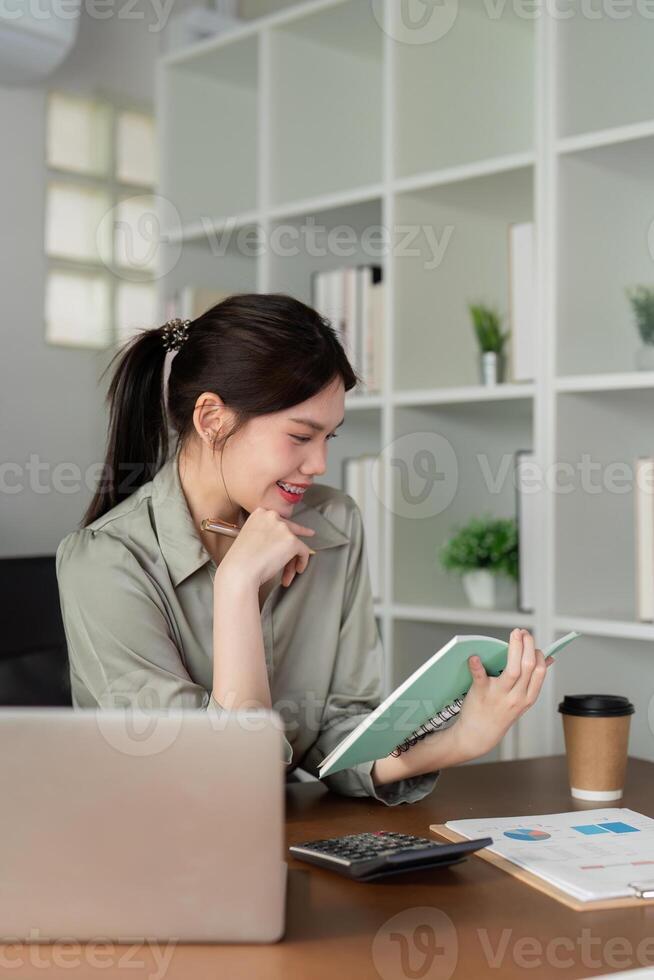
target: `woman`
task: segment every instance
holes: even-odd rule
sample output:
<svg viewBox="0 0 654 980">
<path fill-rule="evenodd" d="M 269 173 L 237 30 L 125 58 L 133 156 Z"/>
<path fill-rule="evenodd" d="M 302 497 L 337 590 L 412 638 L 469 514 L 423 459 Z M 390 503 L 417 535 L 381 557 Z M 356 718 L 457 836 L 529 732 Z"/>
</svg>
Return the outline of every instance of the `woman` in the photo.
<svg viewBox="0 0 654 980">
<path fill-rule="evenodd" d="M 175 321 L 137 335 L 123 350 L 109 389 L 110 425 L 104 476 L 79 529 L 64 537 L 57 551 L 57 574 L 69 652 L 73 702 L 76 707 L 108 707 L 132 702 L 151 707 L 188 707 L 218 712 L 246 706 L 275 707 L 285 723 L 284 760 L 289 772 L 297 765 L 316 776 L 319 762 L 381 701 L 382 652 L 375 621 L 360 510 L 348 494 L 315 482 L 326 470 L 328 444 L 343 420 L 345 393 L 358 382 L 334 330 L 313 309 L 285 295 L 233 295 L 191 322 Z M 508 667 L 499 678 L 489 678 L 477 658 L 470 661 L 473 684 L 455 724 L 424 739 L 399 757 L 390 756 L 330 775 L 323 781 L 344 795 L 373 797 L 388 805 L 419 800 L 433 789 L 440 769 L 487 753 L 539 694 L 547 666 L 528 631 L 516 630 L 510 638 Z M 236 539 L 202 530 L 200 522 L 209 516 L 241 527 Z M 167 349 L 174 351 L 165 397 L 163 382 Z M 175 451 L 169 458 L 168 418 L 176 434 Z"/>
</svg>

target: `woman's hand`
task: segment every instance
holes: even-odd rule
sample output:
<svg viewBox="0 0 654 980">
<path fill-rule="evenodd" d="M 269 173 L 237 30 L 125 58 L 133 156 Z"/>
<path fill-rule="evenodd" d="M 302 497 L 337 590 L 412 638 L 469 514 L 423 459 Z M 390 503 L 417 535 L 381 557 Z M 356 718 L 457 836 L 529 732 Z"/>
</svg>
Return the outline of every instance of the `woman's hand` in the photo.
<svg viewBox="0 0 654 980">
<path fill-rule="evenodd" d="M 473 682 L 466 696 L 458 719 L 452 728 L 463 758 L 472 759 L 481 756 L 496 746 L 514 722 L 534 704 L 543 685 L 547 668 L 553 661 L 552 656 L 545 659 L 542 650 L 535 649 L 533 636 L 526 630 L 514 629 L 510 637 L 506 669 L 497 677 L 489 677 L 479 657 L 473 656 L 467 659 Z"/>
<path fill-rule="evenodd" d="M 218 567 L 215 582 L 226 576 L 239 575 L 259 587 L 283 568 L 282 584 L 288 586 L 296 574 L 305 571 L 310 557 L 310 548 L 296 535 L 314 535 L 314 530 L 282 517 L 274 510 L 257 507 L 248 517 L 230 548 Z"/>
</svg>

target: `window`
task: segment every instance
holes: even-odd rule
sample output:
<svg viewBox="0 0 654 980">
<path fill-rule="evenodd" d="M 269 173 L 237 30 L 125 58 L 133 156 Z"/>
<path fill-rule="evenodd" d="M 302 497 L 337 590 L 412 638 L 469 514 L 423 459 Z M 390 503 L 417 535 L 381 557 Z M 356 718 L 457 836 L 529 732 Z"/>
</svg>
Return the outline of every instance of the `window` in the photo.
<svg viewBox="0 0 654 980">
<path fill-rule="evenodd" d="M 158 318 L 155 282 L 156 266 L 156 236 L 152 235 L 155 219 L 153 194 L 157 178 L 154 120 L 151 113 L 101 100 L 54 92 L 48 98 L 46 146 L 48 174 L 46 192 L 45 248 L 47 259 L 47 278 L 45 294 L 45 338 L 48 343 L 75 347 L 102 348 L 125 341 L 139 328 L 154 326 Z"/>
</svg>

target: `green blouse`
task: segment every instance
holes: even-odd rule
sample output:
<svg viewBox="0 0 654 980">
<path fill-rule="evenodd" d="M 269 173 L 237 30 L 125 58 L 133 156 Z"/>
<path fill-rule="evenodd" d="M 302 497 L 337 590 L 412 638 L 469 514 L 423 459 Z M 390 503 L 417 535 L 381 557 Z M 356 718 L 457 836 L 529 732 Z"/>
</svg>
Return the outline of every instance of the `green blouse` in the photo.
<svg viewBox="0 0 654 980">
<path fill-rule="evenodd" d="M 56 567 L 62 612 L 68 647 L 73 704 L 80 708 L 114 707 L 138 695 L 138 704 L 154 708 L 185 707 L 221 712 L 225 710 L 213 697 L 213 576 L 217 568 L 195 529 L 179 477 L 177 456 L 172 456 L 151 480 L 87 527 L 70 532 L 57 546 Z M 317 532 L 307 541 L 316 552 L 305 571 L 284 588 L 280 571 L 260 613 L 272 704 L 284 722 L 286 773 L 298 767 L 317 777 L 319 762 L 381 701 L 383 652 L 375 620 L 361 514 L 354 500 L 342 490 L 314 483 L 293 511 L 293 519 Z M 432 791 L 440 773 L 436 772 L 375 786 L 371 776 L 373 761 L 324 777 L 324 784 L 346 796 L 370 796 L 388 805 L 420 800 Z"/>
</svg>

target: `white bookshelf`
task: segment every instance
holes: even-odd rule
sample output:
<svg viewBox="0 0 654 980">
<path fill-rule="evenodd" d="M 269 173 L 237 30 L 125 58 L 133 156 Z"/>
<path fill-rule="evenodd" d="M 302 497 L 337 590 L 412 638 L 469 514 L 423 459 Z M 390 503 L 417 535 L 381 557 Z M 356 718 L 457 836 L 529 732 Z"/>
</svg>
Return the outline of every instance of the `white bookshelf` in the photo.
<svg viewBox="0 0 654 980">
<path fill-rule="evenodd" d="M 654 372 L 638 372 L 633 358 L 639 342 L 623 286 L 654 280 L 647 230 L 654 216 L 654 21 L 640 16 L 591 19 L 577 9 L 569 19 L 518 16 L 512 4 L 492 18 L 483 4 L 461 0 L 452 26 L 439 40 L 422 44 L 398 40 L 398 3 L 365 0 L 308 0 L 285 8 L 159 61 L 158 95 L 162 166 L 161 191 L 178 209 L 181 224 L 170 237 L 170 248 L 182 249 L 178 263 L 161 282 L 162 298 L 189 283 L 234 291 L 286 291 L 309 303 L 311 273 L 358 262 L 382 263 L 387 293 L 382 393 L 348 393 L 345 424 L 330 447 L 330 465 L 323 482 L 340 485 L 343 457 L 375 452 L 416 433 L 440 433 L 456 449 L 459 488 L 446 510 L 417 520 L 402 514 L 397 468 L 384 465 L 384 595 L 375 606 L 385 650 L 387 691 L 455 632 L 482 632 L 505 637 L 514 625 L 531 628 L 541 647 L 573 627 L 586 634 L 557 665 L 542 697 L 498 751 L 503 757 L 538 755 L 563 748 L 555 706 L 562 695 L 595 687 L 626 693 L 636 702 L 631 751 L 654 759 L 654 739 L 647 722 L 654 625 L 634 621 L 633 493 L 539 493 L 537 604 L 533 612 L 471 610 L 458 583 L 437 566 L 436 551 L 454 524 L 487 510 L 504 517 L 516 513 L 512 479 L 491 493 L 476 456 L 485 453 L 491 474 L 518 449 L 532 449 L 545 472 L 588 453 L 604 466 L 654 452 Z M 479 297 L 508 311 L 507 224 L 535 221 L 539 303 L 535 379 L 485 389 L 478 382 L 476 347 L 465 304 Z M 311 221 L 332 233 L 344 224 L 355 231 L 351 255 L 313 254 L 299 233 Z M 393 248 L 373 255 L 364 238 L 375 225 L 393 229 Z M 399 228 L 416 227 L 411 255 L 398 254 Z M 437 265 L 427 227 L 440 240 L 449 226 L 453 231 Z M 238 232 L 261 237 L 259 254 L 239 247 Z M 281 235 L 298 245 L 290 255 L 272 244 Z M 228 233 L 228 244 L 216 255 L 215 243 Z M 384 31 L 374 16 L 384 10 Z"/>
</svg>

